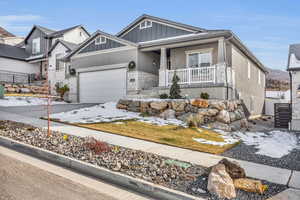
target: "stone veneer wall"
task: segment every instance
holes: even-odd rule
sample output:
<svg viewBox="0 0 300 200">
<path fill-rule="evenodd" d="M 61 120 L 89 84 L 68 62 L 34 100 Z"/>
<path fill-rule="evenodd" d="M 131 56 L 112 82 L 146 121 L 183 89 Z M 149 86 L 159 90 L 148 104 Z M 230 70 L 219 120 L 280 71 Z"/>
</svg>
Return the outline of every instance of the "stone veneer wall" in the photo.
<svg viewBox="0 0 300 200">
<path fill-rule="evenodd" d="M 189 124 L 189 120 L 194 119 L 198 122 L 197 127 L 208 123 L 211 128 L 218 128 L 223 130 L 230 131 L 234 129 L 246 128 L 247 122 L 243 108 L 241 100 L 215 100 L 193 99 L 172 100 L 170 99 L 162 100 L 164 99 L 120 99 L 117 105 L 117 109 L 123 109 L 134 112 L 140 112 L 147 115 L 152 116 L 158 116 L 164 118 L 176 118 L 180 120 L 185 121 Z"/>
<path fill-rule="evenodd" d="M 30 85 L 16 84 L 4 84 L 4 89 L 6 93 L 25 93 L 42 94 L 47 94 L 47 89 L 46 87 Z"/>
</svg>

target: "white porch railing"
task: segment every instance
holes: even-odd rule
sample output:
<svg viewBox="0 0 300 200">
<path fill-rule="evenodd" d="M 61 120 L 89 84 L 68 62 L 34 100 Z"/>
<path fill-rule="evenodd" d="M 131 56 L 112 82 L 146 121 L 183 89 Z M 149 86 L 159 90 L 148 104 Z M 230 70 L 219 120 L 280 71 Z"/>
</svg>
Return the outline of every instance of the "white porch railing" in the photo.
<svg viewBox="0 0 300 200">
<path fill-rule="evenodd" d="M 203 83 L 216 83 L 216 65 L 212 65 L 214 66 L 195 68 L 189 68 L 173 70 L 167 70 L 166 73 L 166 81 L 168 86 L 172 84 L 172 80 L 175 72 L 177 76 L 178 76 L 180 80 L 179 80 L 178 84 L 184 84 Z"/>
</svg>

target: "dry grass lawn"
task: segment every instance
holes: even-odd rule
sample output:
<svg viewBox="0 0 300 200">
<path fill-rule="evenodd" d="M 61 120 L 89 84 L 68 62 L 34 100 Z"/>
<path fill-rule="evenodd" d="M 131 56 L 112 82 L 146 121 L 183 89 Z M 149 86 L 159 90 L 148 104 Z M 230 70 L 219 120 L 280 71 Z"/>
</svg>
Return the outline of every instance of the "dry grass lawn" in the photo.
<svg viewBox="0 0 300 200">
<path fill-rule="evenodd" d="M 173 125 L 159 126 L 147 123 L 136 121 L 131 120 L 127 121 L 123 121 L 118 123 L 114 122 L 108 123 L 82 124 L 75 124 L 78 126 L 112 133 L 121 135 L 155 142 L 183 148 L 205 152 L 216 154 L 220 154 L 238 144 L 238 143 L 223 146 L 219 146 L 207 144 L 202 144 L 193 140 L 192 138 L 201 138 L 212 141 L 223 142 L 224 140 L 219 133 L 210 130 L 204 129 L 188 128 L 180 127 Z"/>
</svg>

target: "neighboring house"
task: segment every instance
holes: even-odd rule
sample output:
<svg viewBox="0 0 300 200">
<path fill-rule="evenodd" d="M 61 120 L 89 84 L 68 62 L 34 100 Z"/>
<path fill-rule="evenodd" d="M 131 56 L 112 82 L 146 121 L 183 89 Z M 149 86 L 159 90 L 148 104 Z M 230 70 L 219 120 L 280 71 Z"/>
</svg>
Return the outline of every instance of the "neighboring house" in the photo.
<svg viewBox="0 0 300 200">
<path fill-rule="evenodd" d="M 125 96 L 132 97 L 157 97 L 162 93 L 168 93 L 174 73 L 179 75 L 182 95 L 192 98 L 200 96 L 201 92 L 208 92 L 211 98 L 226 99 L 242 98 L 251 115 L 260 115 L 263 109 L 265 94 L 265 67 L 239 39 L 235 34 L 228 30 L 209 30 L 147 15 L 142 15 L 116 35 L 112 35 L 101 31 L 95 32 L 92 36 L 64 58 L 65 61 L 70 63 L 72 69 L 76 70 L 78 85 L 74 86 L 77 93 L 77 98 L 72 100 L 85 103 L 90 102 L 94 103 L 98 102 L 115 101 Z"/>
<path fill-rule="evenodd" d="M 11 73 L 16 73 L 19 71 L 23 71 L 29 75 L 32 73 L 35 73 L 35 80 L 45 80 L 46 78 L 48 56 L 48 52 L 51 48 L 52 52 L 54 50 L 53 46 L 57 46 L 55 41 L 63 41 L 66 43 L 71 43 L 78 44 L 84 41 L 90 36 L 83 26 L 79 25 L 66 29 L 58 31 L 55 31 L 41 26 L 35 25 L 31 30 L 24 40 L 13 48 L 6 48 L 7 50 L 5 53 L 12 55 L 14 54 L 13 49 L 18 49 L 19 52 L 25 52 L 27 56 L 23 58 L 22 63 L 15 61 L 19 59 L 11 56 L 5 59 L 5 65 L 2 65 L 3 70 L 5 70 Z M 50 70 L 49 73 L 49 77 L 57 77 L 55 70 L 54 72 Z M 34 72 L 25 69 L 27 65 L 35 68 Z M 52 53 L 49 57 L 50 61 L 52 59 L 51 56 L 55 56 L 57 55 Z M 55 79 L 49 81 L 54 83 L 58 81 Z M 69 51 L 72 49 L 68 49 L 65 51 Z M 2 53 L 0 49 L 0 55 Z M 6 52 L 11 50 L 12 52 Z"/>
<path fill-rule="evenodd" d="M 5 28 L 0 27 L 0 43 L 5 44 L 11 45 L 13 46 L 18 44 L 22 42 L 24 39 L 25 38 L 16 36 L 13 34 L 4 29 Z"/>
<path fill-rule="evenodd" d="M 266 90 L 265 108 L 265 115 L 275 116 L 274 115 L 274 105 L 277 103 L 290 103 L 291 95 L 291 94 L 290 90 L 283 91 L 281 90 Z"/>
<path fill-rule="evenodd" d="M 287 70 L 289 71 L 291 84 L 290 85 L 291 89 L 291 93 L 292 113 L 292 120 L 290 126 L 291 130 L 300 130 L 300 44 L 292 44 L 289 49 L 288 64 Z"/>
<path fill-rule="evenodd" d="M 60 39 L 58 39 L 52 46 L 49 52 L 49 77 L 51 89 L 51 93 L 54 94 L 56 93 L 55 88 L 56 90 L 56 83 L 60 86 L 67 84 L 71 89 L 75 88 L 71 85 L 75 84 L 73 82 L 77 80 L 73 78 L 69 75 L 69 64 L 61 61 L 60 59 L 67 55 L 70 52 L 75 49 L 78 45 L 78 44 L 68 42 L 64 40 Z M 69 93 L 69 97 L 72 98 L 70 97 L 74 92 L 72 89 Z"/>
<path fill-rule="evenodd" d="M 29 77 L 28 74 L 35 74 L 39 72 L 39 69 L 37 65 L 28 63 L 26 59 L 29 55 L 25 50 L 25 49 L 5 44 L 0 44 L 0 82 L 18 82 L 22 83 L 24 82 L 28 82 Z"/>
</svg>

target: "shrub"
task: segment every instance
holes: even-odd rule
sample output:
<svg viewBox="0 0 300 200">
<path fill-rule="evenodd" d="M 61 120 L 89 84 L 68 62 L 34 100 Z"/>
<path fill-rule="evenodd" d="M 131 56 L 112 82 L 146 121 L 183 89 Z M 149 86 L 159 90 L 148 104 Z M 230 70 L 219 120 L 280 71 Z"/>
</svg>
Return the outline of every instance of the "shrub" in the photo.
<svg viewBox="0 0 300 200">
<path fill-rule="evenodd" d="M 209 94 L 205 92 L 203 93 L 201 93 L 200 96 L 202 99 L 209 99 Z"/>
<path fill-rule="evenodd" d="M 56 91 L 60 96 L 63 100 L 63 98 L 66 92 L 70 91 L 69 86 L 66 84 L 62 87 L 61 88 L 59 83 L 57 83 L 55 84 L 56 90 Z"/>
<path fill-rule="evenodd" d="M 98 155 L 104 152 L 109 152 L 111 150 L 109 146 L 106 142 L 104 142 L 97 140 L 94 138 L 88 138 L 88 140 L 85 144 L 85 146 L 96 154 L 98 154 Z"/>
<path fill-rule="evenodd" d="M 169 98 L 168 94 L 164 93 L 162 94 L 160 94 L 159 97 L 161 99 L 168 99 Z"/>
<path fill-rule="evenodd" d="M 175 72 L 172 80 L 172 84 L 170 90 L 170 98 L 173 99 L 180 99 L 183 97 L 179 94 L 181 93 L 180 86 L 179 87 L 178 83 L 180 79 L 179 78 L 176 74 L 176 72 Z"/>
</svg>

